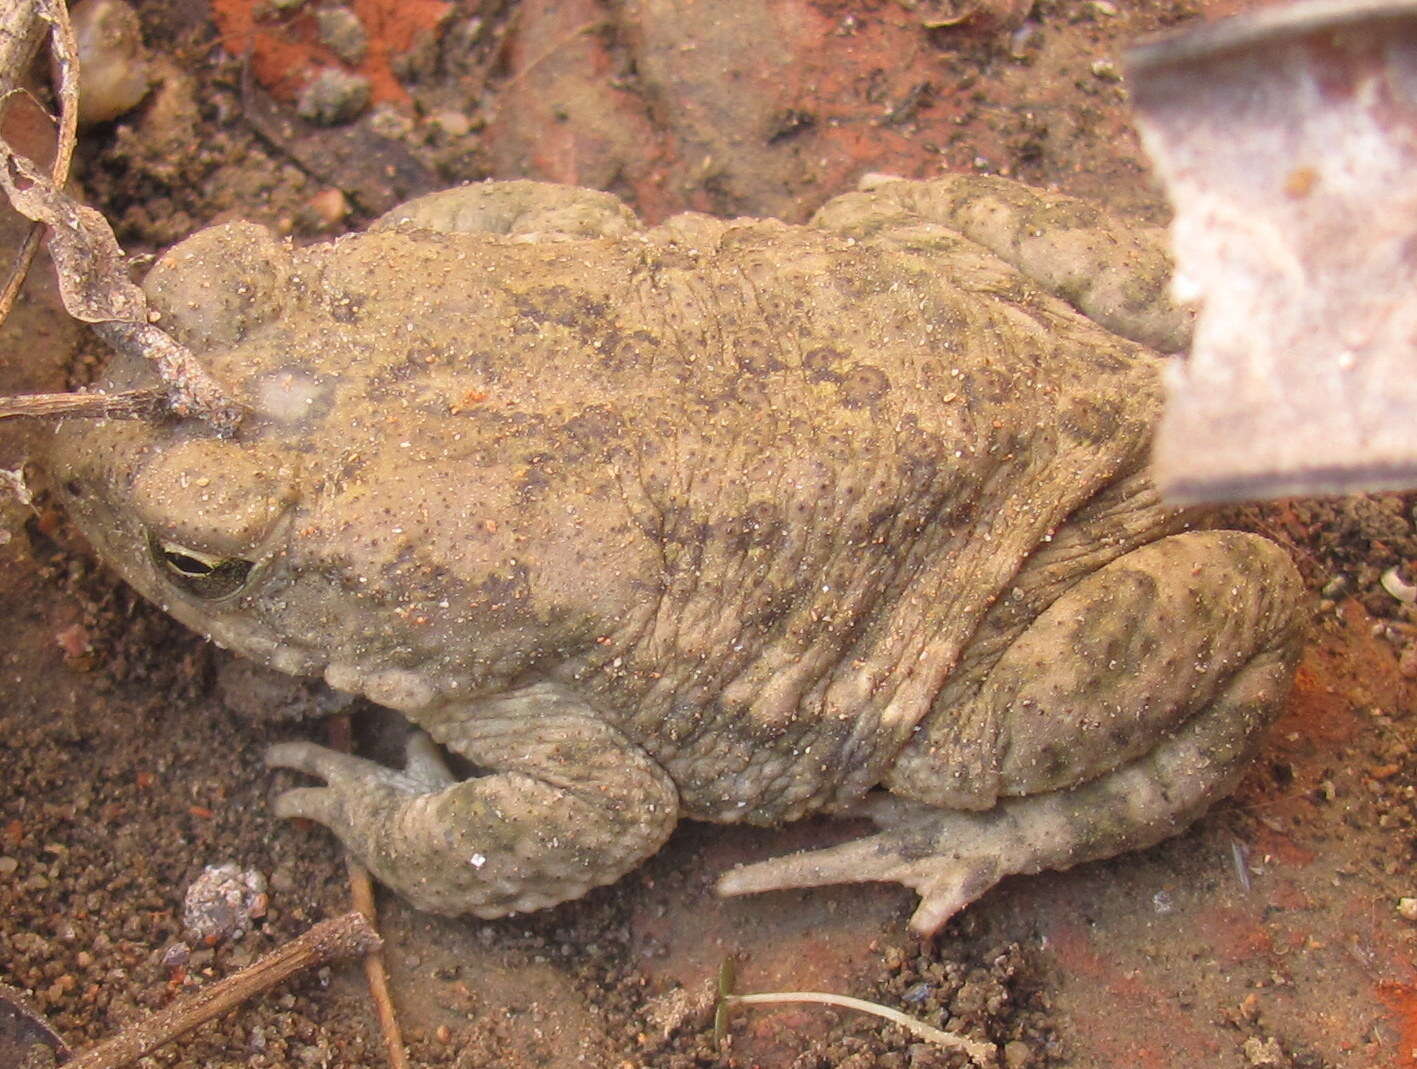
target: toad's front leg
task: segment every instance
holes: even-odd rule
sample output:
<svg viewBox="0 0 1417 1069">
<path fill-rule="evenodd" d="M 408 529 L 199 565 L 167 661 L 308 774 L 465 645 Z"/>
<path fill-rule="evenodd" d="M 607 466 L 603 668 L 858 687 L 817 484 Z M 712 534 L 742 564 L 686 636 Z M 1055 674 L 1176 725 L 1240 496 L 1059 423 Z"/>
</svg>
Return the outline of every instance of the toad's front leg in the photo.
<svg viewBox="0 0 1417 1069">
<path fill-rule="evenodd" d="M 448 773 L 426 736 L 414 736 L 403 773 L 306 742 L 281 743 L 268 751 L 267 764 L 303 771 L 326 780 L 326 785 L 284 791 L 274 803 L 279 816 L 308 818 L 329 827 L 372 873 L 418 907 L 432 912 L 493 917 L 547 907 L 613 881 L 659 849 L 675 825 L 678 813 L 677 791 L 666 773 L 647 755 L 578 700 L 551 685 L 541 684 L 467 706 L 454 719 L 441 715 L 433 729 L 442 742 L 488 772 L 461 782 Z"/>
</svg>

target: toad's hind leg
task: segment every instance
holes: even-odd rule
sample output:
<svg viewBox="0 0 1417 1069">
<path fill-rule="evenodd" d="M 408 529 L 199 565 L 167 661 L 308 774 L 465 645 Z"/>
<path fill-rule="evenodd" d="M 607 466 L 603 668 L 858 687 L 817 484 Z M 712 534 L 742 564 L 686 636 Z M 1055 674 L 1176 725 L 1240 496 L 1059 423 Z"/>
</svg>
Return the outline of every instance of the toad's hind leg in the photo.
<svg viewBox="0 0 1417 1069">
<path fill-rule="evenodd" d="M 947 811 L 883 795 L 861 809 L 884 830 L 841 846 L 779 858 L 733 870 L 719 879 L 718 892 L 733 895 L 785 888 L 874 880 L 898 882 L 914 889 L 922 899 L 910 922 L 917 934 L 930 935 L 1005 876 L 1063 868 L 1153 844 L 1184 828 L 1233 787 L 1263 716 L 1272 674 L 1262 668 L 1244 671 L 1231 692 L 1143 758 L 1077 788 L 1004 801 L 985 812 Z"/>
<path fill-rule="evenodd" d="M 1258 736 L 1281 704 L 1297 651 L 1299 580 L 1281 550 L 1260 538 L 1231 531 L 1176 536 L 1124 555 L 1059 599 L 1006 651 L 964 716 L 986 711 L 1000 729 L 993 783 L 998 797 L 987 810 L 959 811 L 901 797 L 879 796 L 862 809 L 881 829 L 879 833 L 833 848 L 776 859 L 734 870 L 721 878 L 718 889 L 725 894 L 868 880 L 898 881 L 915 889 L 923 899 L 910 925 L 920 934 L 929 934 L 1005 876 L 1062 868 L 1151 845 L 1183 828 L 1234 787 Z M 1096 635 L 1106 636 L 1118 611 L 1123 624 L 1142 632 L 1153 629 L 1161 647 L 1147 664 L 1097 665 Z M 1140 599 L 1151 615 L 1128 615 L 1128 599 Z M 1084 681 L 1070 701 L 1057 683 Z M 1151 737 L 1146 750 L 1134 751 L 1139 731 Z"/>
</svg>

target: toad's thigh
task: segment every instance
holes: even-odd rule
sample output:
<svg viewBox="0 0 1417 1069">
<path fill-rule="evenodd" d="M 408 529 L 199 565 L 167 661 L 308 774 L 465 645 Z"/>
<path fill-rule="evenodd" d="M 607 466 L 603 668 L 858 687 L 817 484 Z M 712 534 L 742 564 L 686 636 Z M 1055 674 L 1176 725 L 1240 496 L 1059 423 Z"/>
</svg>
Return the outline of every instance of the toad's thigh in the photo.
<svg viewBox="0 0 1417 1069">
<path fill-rule="evenodd" d="M 893 772 L 892 791 L 937 804 L 981 806 L 998 797 L 1034 794 L 1078 785 L 1140 757 L 1189 718 L 1219 703 L 1243 673 L 1247 692 L 1263 680 L 1249 714 L 1273 715 L 1283 698 L 1298 648 L 1300 581 L 1286 554 L 1269 540 L 1237 531 L 1177 534 L 1126 553 L 1064 593 L 1010 644 L 971 699 L 953 708 L 936 709 Z"/>
</svg>

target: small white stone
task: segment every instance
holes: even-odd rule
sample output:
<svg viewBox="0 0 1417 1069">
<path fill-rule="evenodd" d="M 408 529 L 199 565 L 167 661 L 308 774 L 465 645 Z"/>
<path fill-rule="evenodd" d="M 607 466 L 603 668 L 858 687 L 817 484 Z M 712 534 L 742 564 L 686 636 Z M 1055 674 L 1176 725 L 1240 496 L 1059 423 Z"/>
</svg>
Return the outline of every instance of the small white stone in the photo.
<svg viewBox="0 0 1417 1069">
<path fill-rule="evenodd" d="M 1408 584 L 1401 576 L 1397 566 L 1393 566 L 1383 573 L 1380 580 L 1382 586 L 1389 594 L 1398 600 L 1407 604 L 1417 603 L 1417 585 Z"/>
<path fill-rule="evenodd" d="M 1109 59 L 1098 59 L 1091 64 L 1090 69 L 1093 76 L 1101 80 L 1117 82 L 1121 80 L 1121 75 L 1115 63 Z"/>
</svg>

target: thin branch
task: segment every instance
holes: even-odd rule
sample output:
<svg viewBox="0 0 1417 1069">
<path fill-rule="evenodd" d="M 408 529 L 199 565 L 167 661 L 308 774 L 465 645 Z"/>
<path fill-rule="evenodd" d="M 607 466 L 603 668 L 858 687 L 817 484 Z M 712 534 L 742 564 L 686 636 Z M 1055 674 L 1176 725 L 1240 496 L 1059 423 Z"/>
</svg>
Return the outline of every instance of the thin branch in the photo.
<svg viewBox="0 0 1417 1069">
<path fill-rule="evenodd" d="M 13 0 L 12 4 L 0 5 L 0 117 L 2 117 L 12 90 L 16 89 L 32 64 L 45 36 L 44 21 L 40 14 L 38 0 Z M 30 228 L 18 252 L 4 287 L 0 292 L 0 324 L 8 317 L 33 261 L 43 234 L 43 225 L 35 223 Z"/>
<path fill-rule="evenodd" d="M 77 140 L 79 81 L 79 63 L 78 48 L 66 3 L 62 0 L 41 0 L 43 16 L 53 27 L 50 39 L 52 53 L 60 70 L 60 81 L 57 90 L 61 104 L 60 123 L 56 156 L 51 172 L 55 186 L 62 188 L 68 180 L 70 167 Z"/>
<path fill-rule="evenodd" d="M 118 1069 L 142 1058 L 165 1043 L 227 1013 L 250 998 L 284 981 L 296 972 L 334 960 L 365 954 L 381 942 L 362 914 L 353 911 L 341 917 L 324 921 L 239 972 L 208 986 L 125 1028 L 120 1034 L 82 1051 L 65 1064 L 66 1069 Z"/>
<path fill-rule="evenodd" d="M 11 312 L 35 259 L 45 233 L 46 228 L 43 223 L 32 222 L 17 253 L 9 275 L 4 286 L 0 291 L 0 325 L 5 322 Z"/>
<path fill-rule="evenodd" d="M 364 957 L 364 971 L 380 1027 L 391 1069 L 408 1069 L 408 1062 L 395 1009 L 390 995 L 385 961 L 381 945 L 370 950 Z M 373 927 L 378 923 L 372 880 L 369 873 L 352 854 L 346 852 L 346 867 L 350 884 L 352 905 Z M 327 735 L 331 748 L 347 753 L 352 750 L 351 724 L 348 715 L 337 715 L 327 721 Z"/>
<path fill-rule="evenodd" d="M 363 967 L 388 1057 L 390 1069 L 408 1069 L 408 1062 L 399 1024 L 389 990 L 387 970 L 381 945 L 371 950 L 364 956 Z M 357 911 L 373 924 L 376 918 L 372 881 L 369 874 L 353 856 L 346 854 L 346 865 L 350 883 L 352 903 Z"/>
<path fill-rule="evenodd" d="M 0 96 L 17 86 L 29 68 L 46 36 L 38 0 L 7 0 L 6 4 L 0 5 Z"/>
<path fill-rule="evenodd" d="M 72 393 L 23 395 L 0 398 L 0 420 L 25 417 L 45 418 L 84 417 L 94 418 L 156 420 L 166 411 L 167 397 L 165 390 L 143 389 L 110 394 L 98 393 Z"/>
<path fill-rule="evenodd" d="M 539 66 L 561 50 L 568 47 L 579 38 L 606 27 L 609 23 L 604 19 L 592 19 L 584 22 L 561 35 L 527 63 L 501 86 L 504 91 L 515 86 L 527 77 Z"/>
<path fill-rule="evenodd" d="M 137 355 L 154 363 L 160 378 L 169 385 L 168 406 L 176 416 L 201 418 L 223 436 L 233 433 L 240 423 L 245 411 L 196 359 L 192 352 L 153 324 L 112 320 L 93 324 L 94 331 L 118 352 Z"/>
</svg>

